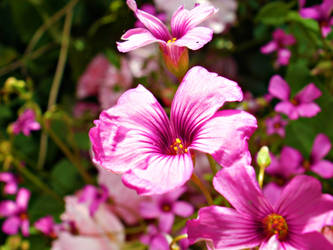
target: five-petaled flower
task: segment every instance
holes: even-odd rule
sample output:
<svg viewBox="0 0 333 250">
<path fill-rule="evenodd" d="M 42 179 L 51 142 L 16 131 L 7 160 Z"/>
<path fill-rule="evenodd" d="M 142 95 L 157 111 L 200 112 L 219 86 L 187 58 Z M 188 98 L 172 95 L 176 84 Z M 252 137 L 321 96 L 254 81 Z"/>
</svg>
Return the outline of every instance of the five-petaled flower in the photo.
<svg viewBox="0 0 333 250">
<path fill-rule="evenodd" d="M 333 203 L 327 200 L 325 195 L 321 194 L 321 186 L 319 181 L 312 177 L 308 176 L 297 176 L 285 187 L 279 199 L 275 204 L 271 204 L 264 196 L 257 183 L 254 169 L 250 166 L 245 166 L 240 165 L 229 168 L 223 168 L 214 178 L 213 183 L 216 190 L 220 193 L 229 201 L 233 208 L 214 206 L 205 207 L 200 209 L 198 218 L 187 223 L 187 233 L 191 244 L 201 239 L 210 240 L 215 247 L 211 249 L 242 249 L 260 246 L 260 249 L 319 249 L 315 247 L 321 246 L 320 249 L 331 249 L 331 244 L 318 232 L 314 232 L 316 225 L 311 226 L 307 225 L 309 218 L 325 212 L 332 209 Z M 309 226 L 306 234 L 303 230 L 305 226 Z"/>
<path fill-rule="evenodd" d="M 227 167 L 236 162 L 250 163 L 251 159 L 247 146 L 247 140 L 256 128 L 257 124 L 255 117 L 243 111 L 237 110 L 217 111 L 225 102 L 242 101 L 242 92 L 237 83 L 209 72 L 204 68 L 197 66 L 189 70 L 185 76 L 175 95 L 171 108 L 170 120 L 162 107 L 150 92 L 141 85 L 134 89 L 126 91 L 119 99 L 117 105 L 102 112 L 94 127 L 90 130 L 89 134 L 92 145 L 94 163 L 112 171 L 124 174 L 122 178 L 125 185 L 135 189 L 140 194 L 152 195 L 164 193 L 181 186 L 191 177 L 193 169 L 192 154 L 196 151 L 204 152 L 212 155 L 220 165 Z"/>
<path fill-rule="evenodd" d="M 136 28 L 128 30 L 121 38 L 126 41 L 116 43 L 120 52 L 127 52 L 152 43 L 158 42 L 168 69 L 178 77 L 182 77 L 188 69 L 188 52 L 186 48 L 193 50 L 198 50 L 211 40 L 213 35 L 213 30 L 206 27 L 196 27 L 201 23 L 218 11 L 214 7 L 206 4 L 198 4 L 191 10 L 187 10 L 182 6 L 179 7 L 173 15 L 171 22 L 171 33 L 161 20 L 150 14 L 137 8 L 136 0 L 127 0 L 127 4 L 141 22 L 146 28 Z"/>
<path fill-rule="evenodd" d="M 316 103 L 312 102 L 322 95 L 321 91 L 314 85 L 316 84 L 311 83 L 306 86 L 292 98 L 290 96 L 291 89 L 288 84 L 282 77 L 278 75 L 274 75 L 270 80 L 268 89 L 270 94 L 275 97 L 282 101 L 275 106 L 275 111 L 283 113 L 287 115 L 291 120 L 295 120 L 301 117 L 312 117 L 322 110 L 320 108 Z"/>
</svg>

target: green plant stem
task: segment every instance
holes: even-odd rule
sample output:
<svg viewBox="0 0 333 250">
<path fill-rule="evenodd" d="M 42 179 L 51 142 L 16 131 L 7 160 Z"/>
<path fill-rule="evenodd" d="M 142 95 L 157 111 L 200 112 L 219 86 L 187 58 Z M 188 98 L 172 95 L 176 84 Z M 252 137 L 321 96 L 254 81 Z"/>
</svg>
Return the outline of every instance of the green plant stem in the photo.
<svg viewBox="0 0 333 250">
<path fill-rule="evenodd" d="M 176 236 L 178 237 L 173 238 L 173 239 L 169 246 L 170 248 L 170 250 L 177 249 L 174 245 L 179 241 L 183 239 L 185 239 L 189 236 L 187 234 L 183 234 L 181 235 Z"/>
<path fill-rule="evenodd" d="M 79 159 L 77 159 L 71 151 L 62 141 L 51 128 L 50 129 L 44 120 L 42 128 L 45 133 L 46 131 L 45 135 L 47 133 L 55 143 L 61 150 L 64 154 L 71 162 L 77 169 L 79 173 L 82 177 L 86 183 L 94 183 L 93 179 L 92 179 L 86 171 L 83 165 L 81 165 L 81 163 Z"/>
<path fill-rule="evenodd" d="M 259 167 L 259 171 L 258 182 L 261 189 L 263 187 L 264 177 L 265 167 Z"/>
<path fill-rule="evenodd" d="M 69 44 L 70 34 L 72 19 L 72 8 L 67 13 L 65 20 L 63 33 L 62 36 L 62 44 L 55 75 L 52 84 L 48 104 L 48 111 L 55 105 L 60 85 L 64 70 L 67 57 Z M 47 136 L 43 131 L 42 133 L 40 143 L 40 150 L 37 165 L 38 169 L 42 169 L 44 165 L 47 151 Z"/>
<path fill-rule="evenodd" d="M 199 178 L 198 176 L 197 176 L 193 173 L 191 177 L 191 179 L 197 186 L 204 195 L 209 205 L 213 205 L 213 200 L 208 190 L 204 184 Z"/>
<path fill-rule="evenodd" d="M 36 186 L 57 200 L 61 202 L 63 202 L 63 199 L 55 192 L 51 189 L 44 183 L 35 175 L 30 172 L 24 165 L 17 160 L 13 160 L 13 163 L 14 165 L 17 169 L 24 177 L 30 181 Z"/>
<path fill-rule="evenodd" d="M 216 163 L 212 156 L 208 154 L 206 154 L 207 158 L 209 162 L 210 166 L 213 176 L 215 176 L 218 171 L 217 166 L 216 168 Z"/>
</svg>

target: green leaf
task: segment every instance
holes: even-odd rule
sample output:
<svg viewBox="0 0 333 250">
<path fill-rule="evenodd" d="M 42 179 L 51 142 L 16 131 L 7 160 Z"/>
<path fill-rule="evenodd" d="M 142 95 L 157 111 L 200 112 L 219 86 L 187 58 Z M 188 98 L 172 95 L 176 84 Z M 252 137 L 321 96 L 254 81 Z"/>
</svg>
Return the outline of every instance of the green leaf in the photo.
<svg viewBox="0 0 333 250">
<path fill-rule="evenodd" d="M 44 216 L 49 215 L 53 216 L 54 218 L 58 218 L 60 214 L 64 211 L 64 207 L 63 204 L 51 197 L 47 195 L 39 194 L 40 195 L 33 194 L 28 209 L 29 219 L 33 222 Z"/>
<path fill-rule="evenodd" d="M 85 150 L 89 150 L 90 148 L 90 142 L 88 134 L 88 132 L 78 132 L 74 134 L 74 138 L 77 146 L 79 149 Z"/>
<path fill-rule="evenodd" d="M 286 20 L 289 11 L 292 5 L 283 2 L 275 1 L 276 2 L 271 2 L 265 5 L 259 12 L 256 17 L 255 21 L 257 22 L 261 22 L 264 24 L 277 26 L 283 24 Z"/>
</svg>

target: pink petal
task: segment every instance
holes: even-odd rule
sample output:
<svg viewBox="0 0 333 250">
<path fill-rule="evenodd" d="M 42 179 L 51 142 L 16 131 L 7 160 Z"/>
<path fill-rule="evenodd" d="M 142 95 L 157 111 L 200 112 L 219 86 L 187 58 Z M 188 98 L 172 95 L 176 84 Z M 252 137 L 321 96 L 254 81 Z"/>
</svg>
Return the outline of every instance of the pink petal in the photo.
<svg viewBox="0 0 333 250">
<path fill-rule="evenodd" d="M 325 160 L 322 160 L 311 166 L 311 171 L 315 172 L 316 173 L 322 177 L 323 178 L 327 178 L 325 179 L 332 178 L 333 176 L 333 163 L 329 161 Z"/>
<path fill-rule="evenodd" d="M 206 121 L 213 116 L 218 109 L 227 101 L 241 101 L 243 97 L 241 90 L 235 82 L 219 76 L 215 73 L 211 73 L 202 67 L 197 66 L 190 69 L 184 77 L 181 84 L 178 89 L 173 100 L 171 108 L 171 122 L 176 132 L 179 131 L 180 135 L 188 138 L 194 136 L 194 132 Z"/>
<path fill-rule="evenodd" d="M 303 160 L 302 154 L 297 150 L 293 148 L 288 146 L 284 146 L 281 152 L 280 157 L 280 174 L 285 177 L 288 178 L 292 175 L 299 174 L 303 172 L 304 172 L 304 170 L 301 165 Z"/>
<path fill-rule="evenodd" d="M 321 159 L 327 155 L 331 148 L 331 146 L 330 139 L 324 134 L 318 134 L 315 139 L 313 145 L 311 155 L 311 159 L 315 162 Z"/>
<path fill-rule="evenodd" d="M 295 97 L 295 99 L 301 103 L 310 103 L 322 95 L 321 91 L 314 85 L 316 84 L 310 83 L 299 92 Z"/>
<path fill-rule="evenodd" d="M 17 206 L 21 209 L 26 210 L 27 208 L 30 197 L 31 194 L 29 190 L 25 188 L 20 188 L 17 194 L 16 201 Z"/>
<path fill-rule="evenodd" d="M 229 168 L 224 168 L 217 173 L 213 180 L 213 184 L 215 189 L 226 198 L 237 211 L 242 214 L 249 216 L 253 218 L 264 218 L 265 216 L 273 211 L 272 207 L 263 195 L 257 183 L 254 169 L 250 166 L 239 165 L 237 166 L 233 166 Z"/>
<path fill-rule="evenodd" d="M 216 9 L 212 6 L 208 4 L 197 4 L 191 11 L 187 10 L 182 6 L 179 7 L 172 17 L 171 22 L 171 26 L 172 34 L 174 37 L 179 38 L 186 34 L 190 29 L 192 29 L 216 13 L 218 10 Z"/>
<path fill-rule="evenodd" d="M 205 27 L 195 27 L 187 32 L 179 39 L 174 43 L 174 45 L 182 47 L 186 47 L 192 50 L 197 50 L 201 48 L 210 41 L 212 40 L 213 34 L 213 30 L 209 28 Z"/>
<path fill-rule="evenodd" d="M 198 131 L 193 141 L 192 145 L 193 149 L 211 154 L 218 163 L 225 167 L 227 167 L 239 162 L 246 164 L 251 164 L 251 156 L 248 150 L 247 141 L 257 127 L 257 121 L 253 116 L 246 112 L 238 110 L 224 110 L 216 113 L 216 115 L 206 122 L 202 126 Z"/>
<path fill-rule="evenodd" d="M 287 220 L 291 227 L 295 226 L 299 229 L 296 230 L 301 230 L 302 228 L 310 217 L 316 214 L 316 207 L 322 196 L 321 191 L 321 185 L 319 181 L 312 177 L 308 176 L 301 175 L 293 178 L 287 185 L 284 189 L 280 197 L 279 201 L 275 204 L 276 213 L 281 215 Z"/>
<path fill-rule="evenodd" d="M 264 236 L 258 234 L 256 225 L 252 218 L 243 215 L 238 213 L 233 209 L 224 207 L 212 206 L 208 207 L 200 208 L 198 219 L 187 221 L 187 227 L 188 239 L 191 244 L 203 239 L 210 240 L 213 242 L 215 249 L 246 249 L 258 246 L 262 241 Z"/>
<path fill-rule="evenodd" d="M 315 7 L 303 8 L 300 10 L 300 15 L 304 18 L 319 19 L 320 17 L 320 11 L 318 7 L 316 5 Z"/>
<path fill-rule="evenodd" d="M 283 189 L 284 188 L 280 186 L 273 182 L 269 182 L 263 189 L 263 193 L 264 195 L 270 203 L 274 206 L 279 199 Z"/>
<path fill-rule="evenodd" d="M 268 89 L 269 93 L 275 97 L 280 99 L 284 101 L 286 101 L 289 99 L 290 95 L 290 88 L 288 84 L 282 77 L 278 75 L 274 75 L 270 80 Z"/>
<path fill-rule="evenodd" d="M 274 41 L 271 41 L 265 45 L 260 48 L 261 53 L 266 54 L 268 54 L 274 52 L 276 49 L 277 51 L 278 45 L 276 42 L 277 41 L 272 40 Z"/>
<path fill-rule="evenodd" d="M 304 117 L 309 117 L 309 118 L 317 115 L 321 110 L 321 108 L 315 103 L 306 103 L 304 104 L 300 104 L 297 108 L 297 110 L 299 114 L 299 116 Z"/>
<path fill-rule="evenodd" d="M 3 232 L 10 235 L 17 234 L 19 229 L 20 223 L 21 225 L 21 219 L 20 221 L 19 217 L 14 216 L 7 218 L 3 223 L 2 228 Z"/>
<path fill-rule="evenodd" d="M 158 39 L 166 41 L 170 39 L 171 37 L 169 32 L 166 26 L 156 17 L 148 13 L 137 8 L 137 6 L 135 0 L 127 0 L 127 4 L 131 10 L 135 13 L 137 17 L 156 39 Z"/>
<path fill-rule="evenodd" d="M 282 48 L 283 49 L 279 49 L 277 53 L 278 57 L 277 56 L 277 60 L 279 64 L 279 65 L 283 65 L 284 66 L 289 64 L 290 56 L 291 58 L 291 53 L 288 49 Z"/>
<path fill-rule="evenodd" d="M 311 232 L 302 235 L 302 239 L 304 242 L 307 248 L 306 249 L 314 250 L 318 249 L 323 250 L 329 250 L 333 249 L 333 244 L 326 239 L 324 235 L 318 232 Z"/>
<path fill-rule="evenodd" d="M 17 204 L 14 202 L 10 200 L 0 201 L 0 216 L 2 216 L 6 217 L 14 215 L 17 212 L 18 208 Z"/>
<path fill-rule="evenodd" d="M 165 193 L 183 185 L 187 181 L 189 180 L 192 174 L 193 169 L 193 165 L 191 156 L 188 152 L 187 154 L 173 155 L 160 155 L 156 154 L 151 156 L 146 159 L 146 168 L 142 169 L 136 168 L 123 175 L 123 181 L 125 185 L 136 190 L 139 194 L 146 195 L 160 194 Z"/>
<path fill-rule="evenodd" d="M 174 222 L 174 214 L 172 213 L 161 213 L 160 217 L 159 218 L 159 228 L 160 228 L 162 232 L 168 232 L 168 234 L 171 230 L 172 226 Z"/>
<path fill-rule="evenodd" d="M 158 218 L 161 213 L 161 211 L 158 205 L 154 199 L 153 200 L 147 201 L 142 201 L 140 204 L 139 211 L 140 209 L 140 215 L 144 218 L 150 219 L 154 218 Z"/>
<path fill-rule="evenodd" d="M 147 155 L 153 152 L 160 152 L 162 147 L 167 143 L 171 133 L 168 118 L 164 110 L 152 94 L 140 84 L 137 88 L 126 91 L 118 100 L 117 105 L 101 113 L 99 120 L 94 121 L 96 126 L 90 129 L 89 135 L 92 143 L 93 157 L 93 162 L 98 165 L 115 172 L 123 173 L 132 168 L 139 167 L 145 168 Z"/>
<path fill-rule="evenodd" d="M 126 41 L 122 42 L 117 42 L 117 47 L 119 51 L 124 53 L 150 44 L 156 42 L 164 42 L 156 38 L 147 30 L 143 28 L 135 28 L 127 31 L 122 37 L 122 39 Z"/>
<path fill-rule="evenodd" d="M 270 237 L 268 241 L 267 241 L 262 244 L 261 245 L 259 249 L 262 250 L 281 250 L 283 249 L 277 237 L 277 235 L 274 235 Z"/>
<path fill-rule="evenodd" d="M 188 217 L 193 214 L 194 210 L 193 206 L 189 203 L 182 201 L 177 201 L 173 206 L 173 212 L 177 215 L 185 218 Z"/>
<path fill-rule="evenodd" d="M 30 236 L 29 235 L 29 228 L 30 224 L 28 219 L 25 219 L 21 221 L 21 227 L 22 235 L 26 237 Z"/>
<path fill-rule="evenodd" d="M 148 249 L 153 250 L 168 250 L 170 249 L 169 244 L 166 238 L 163 234 L 159 234 L 155 236 L 154 236 L 149 245 L 151 247 Z"/>
<path fill-rule="evenodd" d="M 291 103 L 292 102 L 286 101 L 282 101 L 276 105 L 274 110 L 277 112 L 283 113 L 287 115 L 290 118 L 288 119 L 294 120 L 298 119 L 299 115 L 298 114 L 298 108 Z"/>
</svg>

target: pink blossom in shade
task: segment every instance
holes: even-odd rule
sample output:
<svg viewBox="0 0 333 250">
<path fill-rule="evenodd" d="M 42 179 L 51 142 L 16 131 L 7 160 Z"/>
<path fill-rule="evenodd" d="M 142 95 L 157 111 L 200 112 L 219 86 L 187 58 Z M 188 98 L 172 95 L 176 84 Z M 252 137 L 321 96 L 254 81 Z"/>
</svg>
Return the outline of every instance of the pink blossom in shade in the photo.
<svg viewBox="0 0 333 250">
<path fill-rule="evenodd" d="M 106 187 L 108 191 L 109 197 L 112 201 L 113 207 L 114 212 L 122 218 L 127 224 L 132 225 L 137 223 L 141 218 L 141 216 L 138 210 L 141 202 L 148 199 L 148 197 L 143 197 L 138 195 L 134 190 L 130 189 L 123 184 L 121 180 L 121 176 L 110 171 L 104 169 L 98 166 L 98 181 L 99 185 Z"/>
<path fill-rule="evenodd" d="M 76 103 L 74 107 L 73 112 L 74 117 L 79 118 L 86 114 L 86 115 L 95 116 L 97 115 L 100 109 L 99 107 L 96 103 L 90 102 L 80 101 Z"/>
<path fill-rule="evenodd" d="M 110 66 L 110 64 L 108 60 L 104 55 L 100 54 L 99 54 L 90 62 L 85 71 L 80 78 L 78 82 L 77 91 L 77 96 L 80 100 L 81 99 L 91 96 L 96 96 L 98 93 L 99 88 L 105 80 L 106 74 L 107 71 Z"/>
<path fill-rule="evenodd" d="M 287 121 L 283 119 L 280 115 L 275 115 L 274 117 L 268 118 L 265 121 L 267 130 L 266 131 L 268 135 L 277 134 L 284 138 L 285 134 L 285 127 L 288 123 Z"/>
<path fill-rule="evenodd" d="M 219 9 L 219 12 L 204 22 L 205 25 L 213 30 L 217 34 L 221 33 L 227 30 L 228 27 L 236 21 L 237 1 L 233 0 L 222 0 L 224 1 L 218 0 L 169 0 L 167 5 L 164 0 L 153 0 L 158 9 L 165 12 L 170 20 L 174 11 L 180 6 L 178 5 L 183 5 L 187 9 L 193 8 L 196 4 L 209 4 Z"/>
<path fill-rule="evenodd" d="M 333 177 L 333 163 L 327 160 L 322 159 L 329 153 L 329 152 L 331 148 L 331 144 L 329 139 L 326 135 L 322 134 L 318 134 L 315 139 L 313 145 L 311 154 L 309 160 L 304 160 L 302 164 L 305 169 L 306 170 L 310 170 L 316 173 L 322 177 L 327 179 Z"/>
<path fill-rule="evenodd" d="M 169 244 L 166 237 L 165 233 L 157 228 L 157 227 L 153 225 L 149 225 L 147 228 L 147 230 L 146 234 L 145 234 L 140 237 L 140 241 L 144 244 L 149 246 L 149 250 L 169 250 Z"/>
<path fill-rule="evenodd" d="M 303 158 L 300 152 L 297 150 L 293 148 L 288 146 L 284 146 L 281 151 L 279 158 L 276 158 L 275 156 L 271 154 L 271 164 L 267 167 L 265 171 L 269 174 L 274 176 L 283 178 L 284 179 L 288 179 L 294 175 L 300 174 L 304 172 L 304 168 L 301 167 L 302 162 Z"/>
<path fill-rule="evenodd" d="M 309 18 L 318 21 L 319 25 L 321 29 L 322 36 L 325 37 L 330 33 L 332 25 L 333 25 L 333 17 L 331 16 L 333 9 L 333 0 L 323 0 L 321 4 L 315 5 L 311 7 L 304 8 L 305 2 L 305 0 L 300 2 L 300 8 L 301 6 L 300 12 L 299 10 L 300 14 L 303 18 Z"/>
<path fill-rule="evenodd" d="M 80 191 L 79 196 L 79 202 L 84 202 L 89 204 L 89 211 L 91 216 L 93 216 L 98 209 L 100 205 L 104 203 L 107 200 L 108 196 L 108 191 L 106 187 L 104 186 L 100 186 L 102 187 L 98 188 L 92 185 L 87 185 Z"/>
<path fill-rule="evenodd" d="M 273 40 L 271 41 L 267 44 L 262 47 L 261 48 L 261 53 L 265 54 L 269 54 L 275 51 L 277 52 L 277 63 L 284 66 L 289 64 L 289 60 L 291 56 L 291 53 L 288 47 L 296 43 L 294 36 L 290 34 L 286 34 L 282 29 L 276 29 L 273 33 Z"/>
<path fill-rule="evenodd" d="M 275 106 L 275 111 L 286 114 L 291 120 L 295 120 L 301 117 L 312 117 L 321 111 L 320 106 L 313 102 L 316 99 L 322 95 L 321 91 L 314 85 L 316 84 L 311 83 L 306 86 L 300 91 L 291 99 L 290 88 L 288 84 L 282 77 L 278 75 L 274 75 L 270 80 L 268 89 L 270 94 L 275 97 L 282 101 Z"/>
<path fill-rule="evenodd" d="M 157 13 L 155 8 L 154 5 L 150 4 L 143 4 L 141 8 L 141 10 L 154 16 L 163 22 L 167 21 L 166 20 L 166 14 L 164 13 Z M 135 23 L 135 27 L 138 28 L 145 28 L 145 25 L 139 20 L 138 19 Z"/>
<path fill-rule="evenodd" d="M 150 92 L 141 85 L 134 89 L 127 91 L 120 97 L 116 106 L 102 112 L 99 119 L 95 121 L 95 126 L 89 132 L 93 153 L 93 162 L 97 165 L 117 173 L 124 174 L 122 178 L 125 185 L 136 190 L 140 194 L 150 195 L 165 193 L 183 185 L 191 176 L 193 171 L 192 154 L 194 150 L 211 154 L 217 162 L 224 166 L 230 166 L 235 162 L 249 163 L 251 158 L 247 145 L 247 140 L 257 126 L 256 118 L 244 111 L 234 110 L 217 111 L 225 102 L 242 101 L 242 92 L 235 82 L 225 79 L 198 66 L 190 69 L 183 79 L 175 95 L 171 108 L 171 116 L 170 120 L 161 106 Z"/>
<path fill-rule="evenodd" d="M 36 121 L 36 117 L 35 112 L 31 109 L 26 109 L 12 125 L 13 133 L 16 135 L 20 133 L 21 131 L 25 136 L 29 136 L 31 133 L 31 131 L 38 130 L 40 130 L 40 124 Z"/>
<path fill-rule="evenodd" d="M 178 201 L 179 197 L 186 191 L 186 187 L 182 187 L 169 192 L 162 195 L 152 196 L 150 201 L 141 202 L 140 207 L 140 213 L 144 219 L 152 219 L 157 218 L 159 221 L 159 228 L 164 232 L 170 232 L 175 219 L 175 215 L 186 218 L 193 214 L 194 210 L 193 206 L 189 203 L 184 201 Z"/>
<path fill-rule="evenodd" d="M 4 182 L 5 183 L 3 191 L 4 194 L 16 194 L 16 193 L 18 189 L 18 183 L 17 179 L 14 174 L 13 174 L 9 172 L 0 172 L 0 182 Z"/>
<path fill-rule="evenodd" d="M 198 218 L 187 222 L 187 228 L 188 238 L 191 244 L 203 239 L 210 240 L 216 249 L 238 249 L 251 248 L 260 246 L 260 249 L 314 249 L 320 244 L 328 249 L 329 245 L 324 244 L 328 242 L 320 233 L 314 235 L 303 234 L 303 230 L 310 218 L 319 214 L 333 209 L 333 203 L 326 203 L 324 210 L 317 207 L 318 203 L 322 202 L 323 198 L 321 191 L 321 185 L 319 181 L 312 177 L 306 176 L 297 176 L 290 181 L 283 191 L 278 201 L 273 205 L 265 198 L 256 180 L 256 175 L 254 169 L 250 166 L 244 166 L 241 165 L 230 168 L 223 168 L 214 178 L 213 183 L 216 190 L 220 193 L 229 201 L 233 208 L 214 206 L 200 208 Z"/>
<path fill-rule="evenodd" d="M 116 250 L 120 249 L 125 239 L 124 229 L 118 218 L 113 214 L 109 206 L 102 203 L 92 217 L 91 217 L 89 204 L 84 202 L 80 202 L 78 196 L 67 196 L 65 199 L 65 211 L 61 216 L 62 221 L 70 226 L 68 230 L 65 228 L 58 233 L 58 239 L 52 243 L 52 250 L 58 250 L 77 249 L 88 250 L 92 249 L 101 250 Z"/>
<path fill-rule="evenodd" d="M 55 223 L 52 216 L 49 215 L 41 218 L 34 223 L 34 227 L 40 231 L 45 235 L 52 238 L 56 238 L 58 233 L 58 229 L 57 231 L 58 225 L 55 224 Z"/>
<path fill-rule="evenodd" d="M 24 188 L 20 188 L 17 193 L 16 201 L 9 200 L 5 200 L 0 202 L 0 216 L 7 217 L 2 225 L 2 231 L 7 234 L 12 235 L 18 233 L 19 229 L 21 229 L 23 236 L 29 236 L 29 221 L 27 213 L 27 208 L 30 197 L 30 191 Z"/>
</svg>

